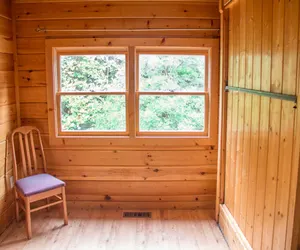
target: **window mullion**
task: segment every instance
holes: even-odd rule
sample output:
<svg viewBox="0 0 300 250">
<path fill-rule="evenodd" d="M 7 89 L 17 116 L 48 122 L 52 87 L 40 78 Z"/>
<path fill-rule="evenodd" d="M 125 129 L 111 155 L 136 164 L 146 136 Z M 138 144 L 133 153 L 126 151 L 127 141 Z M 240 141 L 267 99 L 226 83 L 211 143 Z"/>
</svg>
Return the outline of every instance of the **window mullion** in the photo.
<svg viewBox="0 0 300 250">
<path fill-rule="evenodd" d="M 126 81 L 128 94 L 127 103 L 127 129 L 129 129 L 129 134 L 130 138 L 134 138 L 136 135 L 136 118 L 138 115 L 138 109 L 136 109 L 136 104 L 139 101 L 135 99 L 136 85 L 136 70 L 138 71 L 138 66 L 136 69 L 135 61 L 135 47 L 129 47 L 127 62 L 127 66 L 126 73 L 127 74 Z M 137 65 L 138 65 L 138 61 L 137 63 L 136 61 Z"/>
</svg>

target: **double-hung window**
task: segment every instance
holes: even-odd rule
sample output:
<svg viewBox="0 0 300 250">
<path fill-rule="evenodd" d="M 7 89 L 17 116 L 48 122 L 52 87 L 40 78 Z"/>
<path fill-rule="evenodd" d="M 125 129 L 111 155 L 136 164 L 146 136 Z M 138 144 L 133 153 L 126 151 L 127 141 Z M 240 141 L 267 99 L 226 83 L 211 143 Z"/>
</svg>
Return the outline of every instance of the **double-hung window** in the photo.
<svg viewBox="0 0 300 250">
<path fill-rule="evenodd" d="M 127 122 L 127 96 L 128 88 L 127 65 L 127 52 L 120 51 L 116 50 L 102 50 L 89 51 L 78 53 L 70 52 L 58 53 L 57 76 L 58 77 L 56 95 L 57 109 L 58 107 L 57 120 L 58 130 L 60 135 L 122 135 L 126 134 L 128 129 Z"/>
<path fill-rule="evenodd" d="M 188 138 L 193 137 L 210 139 L 217 134 L 217 90 L 217 77 L 212 74 L 213 68 L 217 70 L 217 42 L 211 46 L 195 46 L 196 41 L 190 39 L 168 40 L 170 45 L 158 46 L 156 40 L 148 42 L 142 39 L 116 40 L 115 44 L 109 44 L 105 46 L 106 40 L 94 42 L 90 41 L 91 46 L 79 43 L 80 46 L 76 46 L 76 42 L 54 41 L 49 42 L 48 51 L 49 58 L 47 62 L 49 120 L 50 136 L 57 138 L 89 137 L 94 138 L 127 138 L 131 140 L 135 138 Z M 193 46 L 188 46 L 186 42 L 191 42 Z"/>
<path fill-rule="evenodd" d="M 207 121 L 208 107 L 207 103 L 209 96 L 207 82 L 207 54 L 202 50 L 162 48 L 164 49 L 150 48 L 137 48 L 136 59 L 136 68 L 137 74 L 136 85 L 137 93 L 136 108 L 138 128 L 137 134 L 142 135 L 202 135 L 207 134 Z"/>
</svg>

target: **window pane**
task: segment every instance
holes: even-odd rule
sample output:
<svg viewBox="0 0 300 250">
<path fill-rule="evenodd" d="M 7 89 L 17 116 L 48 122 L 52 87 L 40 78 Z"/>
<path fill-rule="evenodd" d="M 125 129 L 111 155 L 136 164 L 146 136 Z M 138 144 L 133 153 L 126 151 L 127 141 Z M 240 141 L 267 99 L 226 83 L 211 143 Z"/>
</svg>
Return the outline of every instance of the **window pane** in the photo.
<svg viewBox="0 0 300 250">
<path fill-rule="evenodd" d="M 204 91 L 205 83 L 205 55 L 148 55 L 144 54 L 139 56 L 139 62 L 140 66 L 139 73 L 139 79 L 140 91 Z"/>
<path fill-rule="evenodd" d="M 188 96 L 178 95 L 174 96 L 170 95 L 165 96 L 153 95 L 140 95 L 140 119 L 140 131 L 203 131 L 205 127 L 205 96 Z"/>
<path fill-rule="evenodd" d="M 60 64 L 61 70 L 61 91 L 91 91 L 93 92 L 98 91 L 125 91 L 126 87 L 125 79 L 126 73 L 126 62 L 125 55 L 69 55 L 65 56 L 61 56 Z"/>
<path fill-rule="evenodd" d="M 83 96 L 76 96 L 61 96 L 61 121 L 62 131 L 126 131 L 126 107 L 125 96 L 121 95 Z"/>
</svg>

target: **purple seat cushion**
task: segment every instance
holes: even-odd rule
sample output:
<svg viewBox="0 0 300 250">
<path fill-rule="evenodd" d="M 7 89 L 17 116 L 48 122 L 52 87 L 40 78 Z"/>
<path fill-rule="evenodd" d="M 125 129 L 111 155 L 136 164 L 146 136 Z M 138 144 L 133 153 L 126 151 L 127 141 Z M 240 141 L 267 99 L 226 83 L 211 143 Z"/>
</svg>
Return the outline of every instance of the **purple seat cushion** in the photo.
<svg viewBox="0 0 300 250">
<path fill-rule="evenodd" d="M 48 174 L 36 174 L 38 175 L 34 175 L 23 178 L 16 181 L 16 185 L 21 192 L 26 196 L 29 196 L 40 193 L 57 188 L 63 186 L 65 186 L 65 182 L 62 181 Z"/>
</svg>

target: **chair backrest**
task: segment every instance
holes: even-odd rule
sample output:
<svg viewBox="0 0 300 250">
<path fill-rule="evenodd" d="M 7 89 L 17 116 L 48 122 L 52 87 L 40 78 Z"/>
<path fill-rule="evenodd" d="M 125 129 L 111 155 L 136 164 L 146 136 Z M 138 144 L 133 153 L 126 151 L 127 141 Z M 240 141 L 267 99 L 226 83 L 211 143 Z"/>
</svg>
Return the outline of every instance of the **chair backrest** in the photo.
<svg viewBox="0 0 300 250">
<path fill-rule="evenodd" d="M 16 129 L 12 132 L 11 139 L 13 155 L 14 179 L 18 181 L 18 164 L 16 154 L 16 148 L 15 143 L 19 142 L 19 148 L 21 160 L 20 164 L 22 168 L 23 177 L 29 176 L 38 173 L 38 163 L 35 148 L 34 138 L 34 134 L 36 134 L 38 138 L 38 145 L 41 152 L 43 172 L 47 171 L 46 167 L 46 163 L 45 156 L 42 143 L 40 132 L 36 127 L 30 126 L 24 126 Z M 17 136 L 17 138 L 14 137 Z"/>
</svg>

